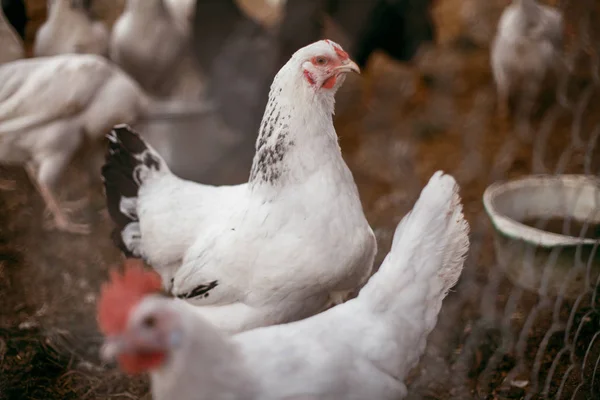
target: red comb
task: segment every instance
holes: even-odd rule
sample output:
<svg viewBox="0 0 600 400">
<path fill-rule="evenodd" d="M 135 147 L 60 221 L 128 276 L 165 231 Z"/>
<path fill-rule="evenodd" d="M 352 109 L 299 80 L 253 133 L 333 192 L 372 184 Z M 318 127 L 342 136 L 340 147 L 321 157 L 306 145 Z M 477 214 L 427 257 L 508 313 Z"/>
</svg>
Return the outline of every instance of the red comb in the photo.
<svg viewBox="0 0 600 400">
<path fill-rule="evenodd" d="M 347 52 L 346 52 L 340 47 L 334 43 L 327 39 L 324 40 L 329 44 L 334 47 L 334 50 L 340 59 L 341 60 L 345 60 L 349 58 L 349 56 Z"/>
<path fill-rule="evenodd" d="M 106 335 L 109 335 L 121 333 L 125 329 L 130 312 L 137 303 L 146 295 L 159 292 L 162 287 L 160 276 L 156 272 L 145 269 L 141 260 L 133 259 L 127 259 L 124 263 L 124 273 L 122 274 L 115 270 L 110 271 L 110 281 L 102 285 L 97 310 L 98 323 L 101 331 Z"/>
</svg>

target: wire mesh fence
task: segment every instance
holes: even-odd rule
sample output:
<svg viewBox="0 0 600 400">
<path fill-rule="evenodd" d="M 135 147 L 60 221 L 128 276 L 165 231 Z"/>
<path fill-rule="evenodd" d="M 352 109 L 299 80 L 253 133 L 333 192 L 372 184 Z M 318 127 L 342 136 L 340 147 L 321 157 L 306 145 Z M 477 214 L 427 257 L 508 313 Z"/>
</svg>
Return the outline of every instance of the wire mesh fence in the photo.
<svg viewBox="0 0 600 400">
<path fill-rule="evenodd" d="M 598 305 L 598 270 L 600 263 L 597 240 L 570 246 L 526 246 L 497 221 L 494 227 L 487 212 L 479 207 L 472 215 L 472 248 L 463 279 L 445 306 L 437 331 L 433 336 L 420 373 L 413 383 L 413 398 L 562 399 L 589 399 L 598 397 L 600 355 Z M 537 186 L 528 187 L 526 195 L 503 199 L 509 203 L 498 207 L 519 216 L 519 221 L 553 232 L 584 238 L 597 238 L 600 193 L 597 179 L 600 169 L 598 146 L 597 74 L 597 54 L 595 21 L 597 10 L 596 2 L 566 2 L 560 5 L 565 17 L 568 35 L 565 56 L 575 67 L 572 74 L 560 77 L 546 99 L 542 96 L 532 113 L 514 116 L 506 127 L 497 117 L 492 124 L 492 133 L 484 124 L 491 113 L 483 92 L 475 95 L 475 103 L 469 106 L 462 132 L 464 136 L 460 151 L 461 167 L 454 170 L 468 188 L 477 180 L 486 185 L 536 174 L 548 174 L 555 183 L 542 197 L 536 197 Z M 575 220 L 567 217 L 557 225 L 548 209 L 550 202 L 567 214 L 586 202 L 587 224 L 574 226 Z M 583 175 L 587 186 L 568 196 L 569 184 L 562 181 L 569 174 Z M 531 217 L 548 211 L 546 219 L 532 224 Z"/>
<path fill-rule="evenodd" d="M 508 122 L 498 116 L 495 90 L 489 64 L 489 48 L 504 1 L 447 0 L 436 3 L 435 17 L 439 30 L 439 43 L 424 50 L 411 65 L 402 65 L 380 55 L 374 56 L 363 79 L 350 79 L 338 95 L 336 126 L 344 154 L 358 185 L 368 219 L 380 242 L 379 262 L 386 253 L 396 224 L 412 206 L 424 183 L 439 168 L 457 177 L 471 229 L 471 248 L 462 278 L 445 302 L 436 328 L 430 336 L 424 356 L 409 379 L 409 399 L 600 399 L 600 254 L 599 243 L 548 247 L 522 244 L 518 238 L 503 235 L 493 223 L 482 199 L 489 185 L 541 173 L 555 178 L 535 205 L 530 195 L 506 201 L 509 209 L 529 204 L 529 209 L 544 209 L 550 196 L 558 208 L 573 210 L 574 202 L 589 211 L 589 221 L 582 223 L 572 218 L 531 218 L 522 213 L 520 221 L 542 229 L 577 237 L 598 238 L 600 220 L 600 142 L 600 63 L 598 3 L 592 0 L 571 0 L 556 4 L 564 14 L 567 30 L 565 57 L 574 70 L 547 85 L 532 111 L 520 113 L 518 105 Z M 96 220 L 92 237 L 73 240 L 45 235 L 32 221 L 42 212 L 32 189 L 3 195 L 0 270 L 4 310 L 0 310 L 0 365 L 5 378 L 0 378 L 0 399 L 25 393 L 24 398 L 143 398 L 148 394 L 145 380 L 132 381 L 97 361 L 99 339 L 92 314 L 96 291 L 106 274 L 106 268 L 119 258 L 109 239 L 109 222 Z M 581 196 L 563 194 L 569 185 L 558 180 L 566 175 L 585 175 Z M 101 205 L 101 192 L 90 195 Z M 229 159 L 219 160 L 225 170 Z"/>
</svg>

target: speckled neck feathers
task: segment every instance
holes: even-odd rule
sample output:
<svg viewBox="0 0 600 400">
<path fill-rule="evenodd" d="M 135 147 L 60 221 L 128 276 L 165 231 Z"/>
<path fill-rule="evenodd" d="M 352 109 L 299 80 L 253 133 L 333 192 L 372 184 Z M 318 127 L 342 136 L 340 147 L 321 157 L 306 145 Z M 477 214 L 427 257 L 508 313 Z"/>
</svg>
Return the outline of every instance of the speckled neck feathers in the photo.
<svg viewBox="0 0 600 400">
<path fill-rule="evenodd" d="M 278 103 L 277 98 L 277 94 L 281 94 L 283 88 L 272 88 L 269 96 L 269 100 L 261 124 L 256 145 L 256 152 L 253 163 L 250 176 L 250 181 L 255 182 L 263 182 L 273 184 L 281 177 L 284 169 L 283 161 L 289 148 L 296 144 L 290 134 L 291 108 Z"/>
<path fill-rule="evenodd" d="M 254 158 L 249 181 L 252 186 L 263 185 L 280 186 L 294 178 L 302 180 L 304 175 L 311 173 L 327 158 L 332 158 L 331 151 L 338 153 L 341 161 L 341 154 L 332 120 L 334 101 L 333 93 L 318 93 L 303 84 L 301 73 L 295 75 L 285 66 L 275 79 L 269 94 L 269 98 L 259 130 L 256 146 L 256 153 Z"/>
</svg>

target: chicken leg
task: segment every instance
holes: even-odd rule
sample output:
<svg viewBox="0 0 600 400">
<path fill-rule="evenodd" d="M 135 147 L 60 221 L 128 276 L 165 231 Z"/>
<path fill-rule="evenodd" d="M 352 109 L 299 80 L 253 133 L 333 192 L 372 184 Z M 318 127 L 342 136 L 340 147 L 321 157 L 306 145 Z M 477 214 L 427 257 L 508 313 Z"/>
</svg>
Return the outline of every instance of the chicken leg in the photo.
<svg viewBox="0 0 600 400">
<path fill-rule="evenodd" d="M 511 92 L 512 82 L 507 72 L 500 66 L 493 64 L 492 73 L 493 71 L 494 79 L 496 84 L 497 98 L 496 109 L 500 127 L 505 132 L 509 126 L 510 115 L 509 98 Z"/>
<path fill-rule="evenodd" d="M 498 94 L 497 108 L 498 117 L 502 123 L 507 123 L 510 116 L 509 107 L 508 97 L 504 94 Z"/>
<path fill-rule="evenodd" d="M 0 190 L 5 191 L 12 191 L 16 189 L 16 182 L 13 180 L 0 180 Z"/>
<path fill-rule="evenodd" d="M 65 210 L 61 209 L 56 198 L 52 192 L 48 184 L 44 183 L 44 177 L 50 172 L 55 172 L 47 169 L 52 168 L 62 170 L 61 166 L 56 164 L 52 165 L 47 162 L 40 166 L 40 170 L 36 172 L 34 168 L 29 163 L 26 167 L 26 170 L 32 182 L 42 197 L 46 205 L 54 220 L 54 227 L 59 230 L 71 233 L 85 235 L 89 234 L 90 230 L 89 226 L 85 224 L 79 224 L 71 222 L 65 213 Z"/>
<path fill-rule="evenodd" d="M 5 179 L 0 179 L 0 191 L 12 191 L 16 189 L 16 182 L 15 180 Z"/>
</svg>

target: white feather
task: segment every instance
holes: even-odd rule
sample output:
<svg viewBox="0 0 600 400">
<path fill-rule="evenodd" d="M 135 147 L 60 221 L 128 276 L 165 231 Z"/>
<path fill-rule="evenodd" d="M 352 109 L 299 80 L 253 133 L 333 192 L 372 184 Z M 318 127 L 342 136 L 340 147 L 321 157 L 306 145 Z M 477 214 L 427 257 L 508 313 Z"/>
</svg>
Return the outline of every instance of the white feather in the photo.
<svg viewBox="0 0 600 400">
<path fill-rule="evenodd" d="M 281 8 L 285 7 L 286 1 L 287 0 L 266 0 L 267 4 L 272 7 L 277 8 Z"/>
<path fill-rule="evenodd" d="M 191 25 L 193 21 L 195 9 L 195 0 L 165 0 L 165 5 L 174 20 L 176 25 L 182 34 L 183 34 L 188 38 L 191 34 Z"/>
<path fill-rule="evenodd" d="M 71 0 L 55 0 L 49 7 L 49 15 L 47 21 L 37 30 L 34 46 L 34 55 L 39 57 L 73 53 L 84 54 L 94 54 L 108 56 L 109 32 L 103 22 L 92 20 L 81 7 L 71 7 Z"/>
</svg>

